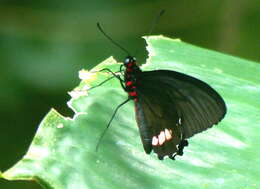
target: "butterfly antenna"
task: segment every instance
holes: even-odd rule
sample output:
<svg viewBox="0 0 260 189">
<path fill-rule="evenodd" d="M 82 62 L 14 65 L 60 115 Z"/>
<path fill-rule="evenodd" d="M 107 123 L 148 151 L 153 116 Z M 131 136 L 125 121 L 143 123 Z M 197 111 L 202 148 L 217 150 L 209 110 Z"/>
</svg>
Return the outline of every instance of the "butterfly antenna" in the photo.
<svg viewBox="0 0 260 189">
<path fill-rule="evenodd" d="M 159 14 L 154 18 L 152 24 L 148 33 L 147 34 L 147 35 L 151 35 L 154 30 L 155 26 L 158 24 L 159 20 L 164 13 L 165 13 L 165 9 L 161 10 Z"/>
<path fill-rule="evenodd" d="M 130 56 L 129 50 L 128 52 L 125 48 L 115 41 L 107 34 L 105 32 L 102 28 L 99 22 L 98 21 L 97 26 L 101 33 L 115 45 L 125 52 Z"/>
<path fill-rule="evenodd" d="M 147 34 L 147 36 L 151 35 L 154 30 L 155 26 L 158 24 L 159 20 L 164 13 L 165 13 L 165 9 L 162 9 L 158 15 L 156 15 L 156 16 L 153 20 L 150 28 Z M 138 53 L 138 50 L 136 50 L 135 55 Z"/>
</svg>

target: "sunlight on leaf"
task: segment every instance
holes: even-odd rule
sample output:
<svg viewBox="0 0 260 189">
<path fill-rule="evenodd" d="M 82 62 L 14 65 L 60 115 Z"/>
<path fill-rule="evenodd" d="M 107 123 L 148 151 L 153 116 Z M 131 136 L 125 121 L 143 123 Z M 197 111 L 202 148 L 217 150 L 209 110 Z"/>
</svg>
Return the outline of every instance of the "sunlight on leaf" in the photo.
<svg viewBox="0 0 260 189">
<path fill-rule="evenodd" d="M 228 112 L 224 120 L 218 125 L 202 133 L 198 134 L 189 140 L 190 145 L 184 151 L 184 155 L 175 161 L 168 159 L 162 161 L 158 160 L 155 154 L 147 155 L 143 150 L 135 120 L 133 102 L 127 104 L 121 108 L 112 123 L 111 127 L 106 134 L 97 153 L 95 148 L 100 135 L 106 126 L 116 106 L 125 100 L 127 96 L 115 78 L 100 86 L 89 91 L 85 91 L 112 76 L 105 72 L 94 72 L 103 68 L 109 68 L 114 71 L 119 71 L 119 64 L 112 58 L 107 59 L 89 72 L 82 70 L 80 74 L 81 82 L 71 93 L 72 98 L 68 103 L 69 107 L 73 109 L 75 113 L 74 118 L 65 118 L 53 109 L 47 114 L 41 123 L 26 155 L 10 169 L 2 173 L 2 177 L 9 180 L 36 180 L 45 188 L 65 189 L 110 188 L 153 188 L 200 189 L 207 188 L 211 189 L 224 188 L 236 189 L 259 188 L 260 153 L 258 149 L 260 142 L 260 133 L 258 132 L 260 124 L 260 102 L 259 98 L 260 90 L 260 65 L 252 62 L 194 46 L 186 43 L 161 36 L 152 36 L 147 38 L 149 57 L 146 64 L 142 65 L 143 70 L 168 69 L 185 73 L 198 78 L 208 83 L 222 95 L 227 104 Z"/>
</svg>

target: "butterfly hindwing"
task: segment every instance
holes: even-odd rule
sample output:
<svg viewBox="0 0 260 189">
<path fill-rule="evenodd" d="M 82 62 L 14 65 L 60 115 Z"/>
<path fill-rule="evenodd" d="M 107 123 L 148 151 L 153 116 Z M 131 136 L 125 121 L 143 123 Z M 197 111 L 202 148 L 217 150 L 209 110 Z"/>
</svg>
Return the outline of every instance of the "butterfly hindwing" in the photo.
<svg viewBox="0 0 260 189">
<path fill-rule="evenodd" d="M 177 146 L 178 146 L 182 138 L 180 128 L 178 115 L 177 111 L 174 107 L 173 102 L 168 102 L 171 100 L 169 94 L 165 93 L 161 94 L 159 98 L 156 93 L 153 93 L 153 87 L 148 88 L 144 93 L 138 93 L 139 97 L 137 102 L 135 102 L 136 112 L 136 118 L 138 125 L 141 137 L 142 142 L 146 153 L 150 153 L 152 149 L 157 154 L 159 159 L 163 159 L 164 156 L 168 156 L 171 157 L 176 154 L 178 150 Z M 161 98 L 164 99 L 162 102 Z"/>
</svg>

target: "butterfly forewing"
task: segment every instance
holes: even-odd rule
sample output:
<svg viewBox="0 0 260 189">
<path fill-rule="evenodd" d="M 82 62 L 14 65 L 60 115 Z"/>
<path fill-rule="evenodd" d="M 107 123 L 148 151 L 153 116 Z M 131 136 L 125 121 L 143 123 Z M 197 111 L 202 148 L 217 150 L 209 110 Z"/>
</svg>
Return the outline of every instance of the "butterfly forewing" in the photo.
<svg viewBox="0 0 260 189">
<path fill-rule="evenodd" d="M 205 83 L 197 79 L 187 75 L 178 72 L 165 70 L 157 70 L 155 71 L 147 71 L 140 74 L 135 77 L 137 81 L 136 85 L 140 94 L 144 97 L 147 102 L 147 97 L 151 93 L 152 98 L 157 98 L 158 105 L 156 106 L 164 109 L 168 109 L 167 112 L 164 112 L 164 119 L 173 119 L 173 118 L 168 117 L 173 115 L 167 113 L 169 112 L 173 112 L 177 110 L 177 114 L 175 119 L 179 119 L 181 127 L 183 130 L 183 134 L 187 139 L 195 134 L 207 129 L 218 123 L 224 116 L 226 112 L 226 107 L 224 102 L 220 95 L 213 89 Z M 160 125 L 160 120 L 158 120 L 158 125 Z M 155 112 L 157 112 L 155 108 Z"/>
</svg>

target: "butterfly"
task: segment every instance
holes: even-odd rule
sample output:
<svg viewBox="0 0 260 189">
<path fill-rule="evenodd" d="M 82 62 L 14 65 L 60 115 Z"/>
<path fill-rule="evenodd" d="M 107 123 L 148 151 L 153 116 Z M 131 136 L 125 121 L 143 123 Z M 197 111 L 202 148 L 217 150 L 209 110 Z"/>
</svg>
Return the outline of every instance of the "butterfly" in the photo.
<svg viewBox="0 0 260 189">
<path fill-rule="evenodd" d="M 138 65 L 135 57 L 128 55 L 120 67 L 121 77 L 108 69 L 104 69 L 101 71 L 108 71 L 114 75 L 101 84 L 113 78 L 117 78 L 120 82 L 123 89 L 128 94 L 128 98 L 122 103 L 118 105 L 106 128 L 107 129 L 110 125 L 115 115 L 119 108 L 131 100 L 133 100 L 135 105 L 135 115 L 140 135 L 144 150 L 149 155 L 152 151 L 157 154 L 159 160 L 163 160 L 166 156 L 174 160 L 177 155 L 183 155 L 184 147 L 188 146 L 188 139 L 194 135 L 207 129 L 220 122 L 224 117 L 227 111 L 225 103 L 222 97 L 210 86 L 206 83 L 193 77 L 176 71 L 166 70 L 142 71 Z M 117 43 L 107 35 L 98 23 L 97 25 L 99 29 L 110 41 L 129 54 L 127 50 Z M 102 134 L 97 147 L 105 133 L 105 130 Z"/>
<path fill-rule="evenodd" d="M 128 94 L 128 100 L 133 100 L 135 105 L 135 111 L 136 119 L 140 134 L 144 150 L 148 155 L 153 151 L 157 154 L 159 159 L 162 159 L 167 156 L 173 159 L 177 155 L 182 155 L 184 147 L 188 145 L 187 139 L 198 133 L 203 131 L 211 127 L 223 119 L 226 113 L 226 106 L 223 99 L 214 89 L 204 82 L 191 76 L 174 71 L 166 70 L 142 71 L 136 63 L 136 58 L 129 56 L 124 60 L 124 78 L 120 81 L 124 89 Z"/>
</svg>

